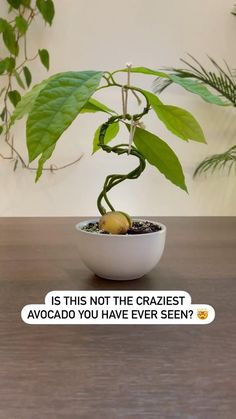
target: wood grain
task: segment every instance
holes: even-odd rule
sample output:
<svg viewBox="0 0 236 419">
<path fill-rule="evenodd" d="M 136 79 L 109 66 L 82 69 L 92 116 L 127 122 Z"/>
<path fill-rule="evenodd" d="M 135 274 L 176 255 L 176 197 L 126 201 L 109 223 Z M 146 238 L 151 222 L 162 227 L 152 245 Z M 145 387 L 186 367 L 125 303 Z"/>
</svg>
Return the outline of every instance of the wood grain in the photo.
<svg viewBox="0 0 236 419">
<path fill-rule="evenodd" d="M 168 228 L 166 251 L 158 267 L 147 276 L 139 280 L 122 283 L 99 279 L 89 272 L 80 261 L 77 249 L 77 236 L 74 226 L 78 218 L 0 218 L 0 419 L 176 419 L 236 419 L 236 330 L 235 326 L 236 310 L 236 217 L 220 218 L 186 218 L 161 217 L 159 221 L 164 222 Z M 80 290 L 111 289 L 185 290 L 191 294 L 193 302 L 212 304 L 216 311 L 216 319 L 211 325 L 205 326 L 30 326 L 23 323 L 20 318 L 21 307 L 30 303 L 42 303 L 46 292 L 57 289 Z"/>
</svg>

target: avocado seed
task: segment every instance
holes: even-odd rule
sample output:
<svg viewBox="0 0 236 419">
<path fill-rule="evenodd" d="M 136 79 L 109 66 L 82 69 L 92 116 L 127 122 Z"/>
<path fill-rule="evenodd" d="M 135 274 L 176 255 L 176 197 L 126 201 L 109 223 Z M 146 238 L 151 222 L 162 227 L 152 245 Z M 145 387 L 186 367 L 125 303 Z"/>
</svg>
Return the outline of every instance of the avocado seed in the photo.
<svg viewBox="0 0 236 419">
<path fill-rule="evenodd" d="M 100 218 L 99 225 L 100 230 L 105 231 L 112 234 L 126 234 L 129 228 L 131 227 L 132 223 L 131 219 L 127 214 L 120 212 L 116 211 L 112 211 L 105 214 Z"/>
</svg>

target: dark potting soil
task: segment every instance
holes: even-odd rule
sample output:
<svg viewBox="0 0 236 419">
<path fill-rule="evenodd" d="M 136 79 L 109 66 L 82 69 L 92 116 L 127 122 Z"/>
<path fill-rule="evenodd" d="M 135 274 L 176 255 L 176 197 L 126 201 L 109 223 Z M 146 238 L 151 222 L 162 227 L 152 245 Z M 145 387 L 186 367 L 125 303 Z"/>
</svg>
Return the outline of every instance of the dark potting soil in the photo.
<svg viewBox="0 0 236 419">
<path fill-rule="evenodd" d="M 136 221 L 134 220 L 131 228 L 127 231 L 126 235 L 133 235 L 151 233 L 156 232 L 162 230 L 161 226 L 158 225 L 148 221 Z M 99 224 L 100 223 L 97 222 L 93 223 L 89 223 L 81 229 L 87 232 L 105 234 L 111 234 L 105 231 L 101 231 L 99 228 Z"/>
</svg>

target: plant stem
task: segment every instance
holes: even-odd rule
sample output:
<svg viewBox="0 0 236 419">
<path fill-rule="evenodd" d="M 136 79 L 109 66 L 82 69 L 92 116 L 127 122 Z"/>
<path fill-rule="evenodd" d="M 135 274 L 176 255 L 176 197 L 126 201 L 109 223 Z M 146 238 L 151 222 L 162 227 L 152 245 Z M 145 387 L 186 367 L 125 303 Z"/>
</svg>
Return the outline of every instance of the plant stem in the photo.
<svg viewBox="0 0 236 419">
<path fill-rule="evenodd" d="M 97 199 L 97 206 L 100 213 L 102 215 L 106 214 L 106 210 L 102 203 L 103 199 L 111 211 L 116 211 L 107 196 L 107 193 L 115 186 L 127 179 L 137 179 L 145 169 L 146 165 L 145 159 L 139 151 L 132 145 L 129 151 L 129 144 L 121 144 L 111 147 L 104 143 L 105 134 L 108 128 L 111 124 L 118 121 L 131 120 L 131 115 L 127 114 L 123 115 L 114 116 L 110 117 L 107 122 L 102 125 L 100 131 L 98 143 L 101 148 L 108 153 L 114 152 L 119 155 L 124 154 L 131 154 L 139 159 L 139 165 L 133 170 L 127 174 L 115 174 L 107 176 L 105 180 L 103 188 Z M 147 105 L 144 109 L 142 113 L 133 115 L 133 121 L 139 121 L 141 117 L 147 113 L 150 109 L 148 101 L 147 100 Z"/>
<path fill-rule="evenodd" d="M 6 78 L 5 86 L 0 91 L 0 96 L 3 94 L 1 101 L 3 102 L 3 113 L 1 126 L 4 137 L 4 141 L 9 148 L 9 155 L 0 154 L 0 158 L 6 160 L 12 160 L 14 163 L 14 170 L 16 169 L 18 161 L 19 161 L 24 169 L 31 170 L 38 170 L 35 168 L 28 165 L 14 144 L 14 139 L 10 132 L 11 106 L 9 97 L 9 93 L 14 89 L 14 71 L 12 70 L 7 70 L 0 76 Z M 24 33 L 20 33 L 16 26 L 16 25 L 13 26 L 16 42 L 19 46 L 21 52 L 18 57 L 10 53 L 10 58 L 15 59 L 15 66 L 14 70 L 20 75 L 23 71 L 25 66 L 30 62 L 35 61 L 39 54 L 38 52 L 31 57 L 28 56 L 27 44 L 28 40 L 28 31 L 30 27 L 39 13 L 36 8 L 20 6 L 19 10 L 11 9 L 15 14 L 25 19 L 27 23 L 27 29 Z M 75 160 L 59 167 L 52 163 L 49 167 L 43 168 L 44 171 L 50 171 L 52 172 L 66 168 L 75 164 L 81 159 L 82 155 Z M 9 20 L 8 23 L 12 25 L 15 23 L 15 18 Z M 21 57 L 21 62 L 19 62 L 19 56 Z"/>
</svg>

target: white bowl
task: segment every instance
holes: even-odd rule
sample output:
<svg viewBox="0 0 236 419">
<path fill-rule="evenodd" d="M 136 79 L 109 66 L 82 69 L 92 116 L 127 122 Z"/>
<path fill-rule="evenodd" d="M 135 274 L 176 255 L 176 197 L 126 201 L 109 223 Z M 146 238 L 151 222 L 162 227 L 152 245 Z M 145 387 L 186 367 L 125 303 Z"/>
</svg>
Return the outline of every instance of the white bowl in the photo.
<svg viewBox="0 0 236 419">
<path fill-rule="evenodd" d="M 98 218 L 93 220 L 83 221 L 77 224 L 76 228 L 79 234 L 78 244 L 81 258 L 87 267 L 97 275 L 103 278 L 113 280 L 130 280 L 139 278 L 151 271 L 156 266 L 160 259 L 164 249 L 166 233 L 166 226 L 158 222 L 154 222 L 161 227 L 160 231 L 150 233 L 133 235 L 114 235 L 94 233 L 88 232 L 82 229 L 85 225 L 98 221 Z M 138 221 L 149 221 L 147 220 L 135 219 Z"/>
</svg>

